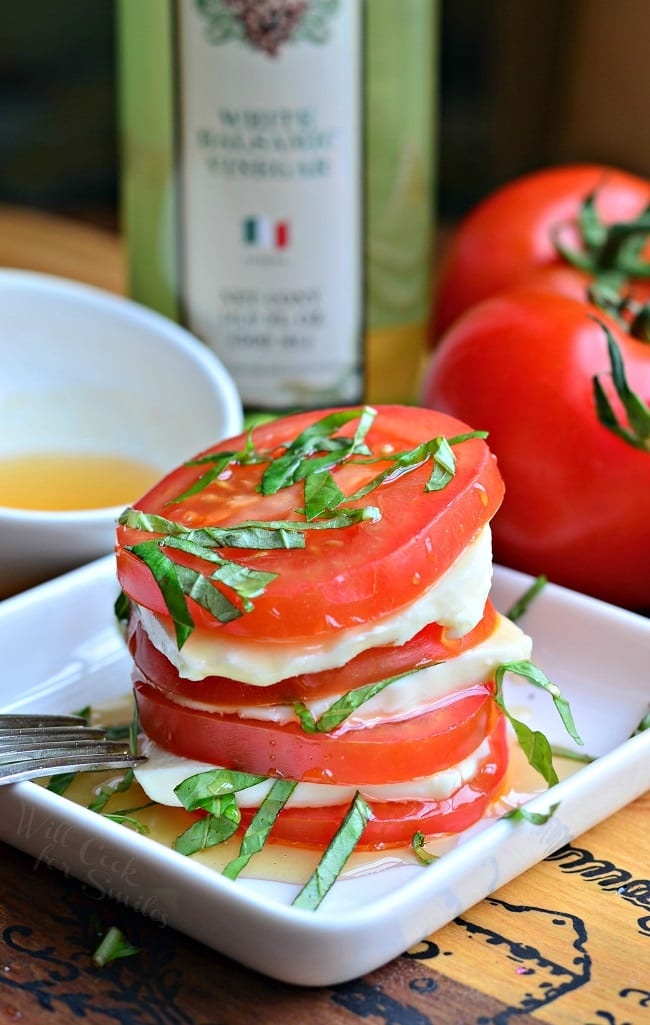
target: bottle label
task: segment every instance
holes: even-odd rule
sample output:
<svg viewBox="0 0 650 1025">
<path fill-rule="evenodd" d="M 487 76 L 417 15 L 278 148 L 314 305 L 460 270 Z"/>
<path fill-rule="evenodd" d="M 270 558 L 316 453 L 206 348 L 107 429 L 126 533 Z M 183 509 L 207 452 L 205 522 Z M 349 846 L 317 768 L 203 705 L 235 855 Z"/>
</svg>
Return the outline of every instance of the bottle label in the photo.
<svg viewBox="0 0 650 1025">
<path fill-rule="evenodd" d="M 177 10 L 177 129 L 180 173 L 179 208 L 182 315 L 189 328 L 211 346 L 233 374 L 245 405 L 266 408 L 306 407 L 359 401 L 363 396 L 362 349 L 363 326 L 361 5 L 355 2 L 288 0 L 271 4 L 266 0 L 180 0 Z"/>
</svg>

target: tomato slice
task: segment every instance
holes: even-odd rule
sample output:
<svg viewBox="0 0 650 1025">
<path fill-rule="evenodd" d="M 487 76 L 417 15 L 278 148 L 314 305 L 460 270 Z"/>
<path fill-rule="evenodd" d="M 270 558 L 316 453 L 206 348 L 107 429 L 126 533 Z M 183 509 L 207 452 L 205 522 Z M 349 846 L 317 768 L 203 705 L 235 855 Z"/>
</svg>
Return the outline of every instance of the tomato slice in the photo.
<svg viewBox="0 0 650 1025">
<path fill-rule="evenodd" d="M 399 782 L 431 774 L 454 765 L 473 752 L 490 732 L 498 716 L 491 683 L 477 684 L 443 699 L 431 710 L 411 718 L 365 728 L 345 729 L 345 723 L 333 733 L 306 733 L 298 723 L 281 724 L 206 711 L 178 704 L 150 681 L 136 673 L 135 696 L 142 729 L 147 736 L 163 748 L 177 755 L 260 775 L 289 778 L 309 782 L 355 785 Z"/>
<path fill-rule="evenodd" d="M 380 849 L 409 844 L 415 832 L 420 831 L 427 837 L 439 834 L 453 834 L 461 832 L 479 820 L 498 794 L 507 768 L 508 756 L 505 718 L 500 716 L 490 736 L 490 753 L 473 779 L 464 785 L 448 798 L 440 801 L 369 802 L 373 814 L 355 849 Z M 330 842 L 340 825 L 347 810 L 346 806 L 310 808 L 286 808 L 277 816 L 269 840 L 295 845 L 311 847 L 324 847 Z M 255 809 L 241 809 L 242 826 L 246 828 L 255 813 Z"/>
<path fill-rule="evenodd" d="M 491 518 L 502 500 L 503 486 L 495 461 L 483 440 L 476 438 L 453 445 L 457 470 L 443 490 L 425 492 L 432 464 L 426 463 L 348 504 L 353 507 L 376 506 L 381 519 L 333 529 L 307 530 L 305 549 L 244 550 L 221 549 L 221 554 L 251 568 L 277 574 L 247 613 L 223 625 L 189 598 L 188 602 L 196 627 L 208 631 L 219 630 L 221 635 L 261 643 L 288 640 L 316 645 L 338 630 L 372 623 L 405 609 L 436 582 Z M 139 510 L 181 522 L 187 527 L 226 526 L 246 521 L 303 520 L 304 495 L 302 483 L 293 484 L 275 494 L 261 495 L 259 487 L 265 465 L 232 465 L 210 486 L 180 502 L 176 499 L 205 472 L 205 466 L 180 466 L 136 503 Z M 332 474 L 344 494 L 350 494 L 392 464 L 380 457 L 410 449 L 440 435 L 452 437 L 469 432 L 463 422 L 431 410 L 383 405 L 365 439 L 378 461 L 361 467 L 351 462 Z M 121 588 L 138 604 L 165 618 L 169 613 L 149 568 L 127 548 L 153 535 L 120 526 L 117 538 L 117 566 Z M 256 427 L 252 436 L 257 449 L 279 454 L 310 424 L 334 411 L 327 410 L 300 414 Z M 166 548 L 169 557 L 209 575 L 214 567 L 185 553 Z M 247 439 L 243 436 L 217 445 L 212 451 L 244 450 Z M 338 433 L 352 435 L 357 424 L 350 422 Z"/>
<path fill-rule="evenodd" d="M 473 630 L 458 638 L 449 637 L 446 629 L 438 624 L 430 624 L 403 645 L 381 647 L 364 651 L 342 667 L 288 678 L 276 684 L 265 687 L 245 684 L 221 676 L 208 676 L 199 681 L 191 681 L 179 676 L 177 669 L 152 643 L 135 616 L 130 622 L 128 634 L 129 647 L 135 663 L 145 676 L 156 682 L 159 688 L 171 694 L 232 710 L 253 706 L 283 704 L 340 694 L 427 664 L 455 657 L 479 644 L 490 636 L 496 627 L 497 615 L 493 605 L 488 600 L 482 619 Z"/>
</svg>

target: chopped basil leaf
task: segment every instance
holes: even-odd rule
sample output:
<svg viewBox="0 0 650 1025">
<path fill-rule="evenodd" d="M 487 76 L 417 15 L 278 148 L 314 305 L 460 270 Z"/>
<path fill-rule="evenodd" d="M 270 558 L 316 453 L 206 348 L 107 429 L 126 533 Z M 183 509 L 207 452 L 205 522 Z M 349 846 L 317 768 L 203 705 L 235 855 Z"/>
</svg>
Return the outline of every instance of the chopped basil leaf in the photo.
<svg viewBox="0 0 650 1025">
<path fill-rule="evenodd" d="M 367 407 L 362 410 L 354 408 L 333 413 L 311 424 L 293 440 L 282 455 L 270 462 L 262 477 L 260 488 L 263 495 L 273 494 L 305 478 L 307 474 L 315 470 L 321 471 L 336 465 L 359 449 L 375 415 L 375 411 Z M 361 420 L 353 439 L 333 436 L 336 430 L 361 416 Z M 309 458 L 316 452 L 325 452 L 329 454 L 317 461 Z"/>
<path fill-rule="evenodd" d="M 527 661 L 515 661 L 501 664 L 497 669 L 495 675 L 496 688 L 495 699 L 513 728 L 518 741 L 531 766 L 540 773 L 550 787 L 559 781 L 552 762 L 552 751 L 546 736 L 539 731 L 533 731 L 525 724 L 510 714 L 505 705 L 503 694 L 503 681 L 507 671 L 520 676 L 549 693 L 568 733 L 576 743 L 582 744 L 582 740 L 577 732 L 568 702 L 562 697 L 556 685 L 551 682 L 539 668 Z"/>
<path fill-rule="evenodd" d="M 308 733 L 327 733 L 332 731 L 342 723 L 355 710 L 391 684 L 422 670 L 428 668 L 436 663 L 428 663 L 384 679 L 363 686 L 346 693 L 339 698 L 315 720 L 309 709 L 301 702 L 295 702 L 293 707 L 304 731 Z"/>
<path fill-rule="evenodd" d="M 546 585 L 548 582 L 547 577 L 543 575 L 539 575 L 524 593 L 517 599 L 506 613 L 506 617 L 514 623 L 523 616 L 532 602 Z"/>
<path fill-rule="evenodd" d="M 102 812 L 102 816 L 118 824 L 132 826 L 139 834 L 149 834 L 149 828 L 137 819 L 128 811 L 119 811 L 115 812 Z M 138 808 L 130 810 L 133 811 L 140 811 L 146 808 L 153 806 L 154 802 L 150 802 Z"/>
<path fill-rule="evenodd" d="M 276 779 L 273 783 L 272 787 L 255 814 L 242 839 L 239 855 L 224 867 L 223 874 L 227 877 L 234 880 L 248 863 L 252 857 L 262 849 L 275 822 L 277 817 L 295 789 L 297 785 L 296 781 Z"/>
<path fill-rule="evenodd" d="M 174 841 L 174 849 L 184 855 L 189 856 L 201 850 L 218 845 L 231 838 L 240 826 L 240 812 L 233 794 L 226 794 L 220 797 L 215 797 L 211 802 L 211 812 L 196 821 Z"/>
<path fill-rule="evenodd" d="M 600 381 L 600 375 L 594 375 L 592 379 L 594 399 L 598 418 L 601 424 L 632 446 L 650 453 L 650 407 L 629 386 L 620 349 L 608 327 L 596 318 L 591 318 L 601 325 L 606 335 L 612 378 L 616 392 L 622 404 L 628 419 L 629 427 L 620 422 Z"/>
<path fill-rule="evenodd" d="M 237 548 L 257 550 L 268 550 L 280 548 L 304 548 L 304 539 L 299 533 L 286 535 L 289 529 L 304 528 L 304 524 L 292 521 L 279 522 L 247 521 L 226 527 L 187 528 L 182 524 L 154 514 L 144 513 L 136 509 L 126 509 L 119 522 L 128 527 L 160 534 L 166 537 L 177 537 L 205 548 Z"/>
<path fill-rule="evenodd" d="M 546 812 L 534 812 L 528 809 L 525 805 L 514 808 L 505 813 L 502 818 L 518 821 L 522 820 L 536 826 L 543 825 L 551 819 L 559 806 L 559 802 L 555 802 Z"/>
<path fill-rule="evenodd" d="M 116 724 L 106 727 L 106 739 L 113 741 L 125 740 L 131 738 L 131 724 Z"/>
<path fill-rule="evenodd" d="M 276 578 L 278 574 L 251 569 L 244 565 L 223 558 L 212 551 L 206 550 L 186 539 L 168 538 L 160 542 L 161 547 L 170 547 L 201 558 L 210 563 L 216 564 L 218 568 L 211 573 L 209 579 L 201 574 L 197 574 L 203 582 L 208 579 L 219 582 L 232 589 L 244 602 L 246 611 L 246 600 L 261 595 L 269 583 Z M 180 575 L 185 568 L 184 566 L 181 570 L 177 569 Z M 196 597 L 192 591 L 191 596 Z M 213 600 L 210 595 L 209 601 Z"/>
<path fill-rule="evenodd" d="M 212 483 L 226 470 L 237 454 L 232 452 L 226 452 L 204 457 L 200 460 L 191 461 L 185 464 L 189 466 L 194 465 L 199 465 L 208 462 L 212 462 L 212 467 L 199 477 L 184 491 L 167 502 L 168 505 L 177 504 L 202 491 Z"/>
<path fill-rule="evenodd" d="M 248 465 L 262 461 L 263 457 L 257 451 L 253 443 L 251 429 L 247 433 L 245 449 L 238 451 L 226 451 L 208 452 L 197 458 L 188 461 L 183 465 L 190 466 L 196 466 L 213 464 L 209 470 L 198 478 L 188 489 L 171 499 L 167 504 L 176 504 L 203 490 L 217 479 L 231 464 Z"/>
<path fill-rule="evenodd" d="M 129 768 L 122 779 L 116 782 L 108 783 L 101 786 L 97 795 L 88 806 L 89 810 L 97 812 L 102 812 L 111 797 L 115 794 L 127 791 L 132 785 L 134 778 L 133 769 Z"/>
<path fill-rule="evenodd" d="M 427 851 L 424 845 L 425 843 L 425 836 L 421 831 L 417 831 L 412 838 L 412 848 L 415 854 L 423 863 L 428 865 L 439 859 L 438 856 L 434 855 Z"/>
<path fill-rule="evenodd" d="M 176 574 L 184 595 L 193 599 L 198 605 L 206 610 L 216 619 L 224 623 L 229 622 L 240 617 L 243 612 L 221 591 L 212 585 L 211 579 L 218 579 L 218 569 L 208 578 L 194 569 L 179 564 L 175 568 Z"/>
<path fill-rule="evenodd" d="M 643 717 L 640 721 L 636 728 L 630 736 L 635 736 L 640 734 L 650 729 L 650 711 Z"/>
<path fill-rule="evenodd" d="M 425 491 L 429 492 L 442 490 L 454 477 L 456 466 L 455 457 L 450 445 L 446 438 L 440 436 L 431 443 L 430 452 L 433 465 L 430 477 L 425 486 Z"/>
<path fill-rule="evenodd" d="M 386 483 L 390 483 L 421 466 L 429 460 L 433 463 L 431 474 L 424 489 L 428 492 L 441 490 L 453 478 L 455 471 L 455 458 L 450 446 L 475 438 L 486 438 L 488 433 L 480 430 L 446 439 L 442 435 L 422 443 L 410 450 L 398 453 L 391 458 L 391 465 L 352 495 L 348 496 L 348 501 L 357 500 L 366 496 L 378 487 Z"/>
<path fill-rule="evenodd" d="M 61 795 L 65 793 L 77 776 L 77 772 L 70 772 L 66 773 L 61 773 L 51 777 L 48 782 L 46 789 L 51 792 Z"/>
<path fill-rule="evenodd" d="M 304 489 L 305 507 L 305 515 L 308 520 L 312 520 L 340 506 L 345 500 L 345 496 L 329 471 L 313 473 L 306 477 Z"/>
<path fill-rule="evenodd" d="M 223 796 L 244 790 L 265 781 L 267 777 L 221 768 L 214 768 L 193 775 L 182 781 L 173 791 L 187 811 L 202 809 L 215 814 L 219 813 L 214 810 L 220 808 L 219 799 Z"/>
<path fill-rule="evenodd" d="M 294 900 L 292 906 L 307 910 L 316 910 L 337 879 L 361 837 L 366 825 L 372 816 L 372 811 L 361 795 L 357 793 L 337 832 L 326 849 L 314 871 Z"/>
<path fill-rule="evenodd" d="M 128 622 L 130 611 L 130 600 L 126 594 L 121 590 L 114 604 L 114 613 L 118 623 L 123 623 Z"/>
<path fill-rule="evenodd" d="M 195 626 L 189 611 L 177 572 L 176 565 L 162 552 L 157 541 L 149 541 L 126 547 L 149 568 L 162 594 L 165 604 L 174 624 L 178 648 L 180 649 L 193 631 Z"/>
<path fill-rule="evenodd" d="M 92 956 L 93 964 L 98 967 L 102 967 L 114 960 L 125 957 L 132 956 L 141 952 L 141 948 L 136 947 L 131 944 L 117 927 L 111 927 L 106 934 Z"/>
</svg>

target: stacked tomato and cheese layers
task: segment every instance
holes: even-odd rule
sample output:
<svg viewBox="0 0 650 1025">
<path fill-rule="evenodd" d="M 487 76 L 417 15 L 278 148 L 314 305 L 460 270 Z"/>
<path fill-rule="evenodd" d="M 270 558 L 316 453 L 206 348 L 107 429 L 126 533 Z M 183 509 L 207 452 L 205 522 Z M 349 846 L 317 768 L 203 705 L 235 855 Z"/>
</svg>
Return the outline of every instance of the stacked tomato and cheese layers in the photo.
<svg viewBox="0 0 650 1025">
<path fill-rule="evenodd" d="M 167 476 L 122 517 L 117 544 L 118 579 L 130 603 L 128 638 L 134 661 L 134 688 L 148 761 L 136 773 L 152 800 L 180 806 L 176 785 L 197 773 L 219 767 L 265 777 L 236 795 L 245 826 L 277 778 L 298 782 L 273 824 L 271 839 L 321 847 L 331 840 L 357 793 L 372 811 L 358 846 L 373 847 L 408 844 L 416 831 L 427 835 L 460 832 L 483 815 L 503 783 L 508 758 L 504 715 L 494 698 L 494 672 L 501 663 L 530 657 L 530 640 L 490 605 L 492 562 L 489 522 L 502 500 L 503 482 L 485 441 L 460 422 L 430 410 L 385 406 L 373 410 L 332 410 L 300 414 L 255 427 L 251 434 L 224 442 Z M 250 589 L 238 587 L 238 572 Z"/>
</svg>

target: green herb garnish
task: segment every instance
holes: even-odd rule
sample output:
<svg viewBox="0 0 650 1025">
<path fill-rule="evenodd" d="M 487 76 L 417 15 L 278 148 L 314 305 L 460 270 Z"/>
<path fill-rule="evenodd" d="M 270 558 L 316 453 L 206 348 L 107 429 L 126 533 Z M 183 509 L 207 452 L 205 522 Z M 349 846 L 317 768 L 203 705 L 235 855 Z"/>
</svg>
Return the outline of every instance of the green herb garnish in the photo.
<svg viewBox="0 0 650 1025">
<path fill-rule="evenodd" d="M 303 731 L 309 733 L 329 733 L 341 724 L 353 712 L 363 704 L 392 684 L 406 677 L 435 665 L 435 663 L 428 663 L 381 680 L 376 681 L 345 693 L 323 712 L 316 721 L 310 710 L 301 702 L 294 702 L 294 710 L 300 721 Z"/>
<path fill-rule="evenodd" d="M 195 774 L 182 781 L 173 791 L 186 810 L 191 812 L 199 810 L 207 812 L 206 816 L 198 820 L 176 839 L 174 846 L 176 850 L 185 855 L 191 855 L 202 849 L 220 844 L 234 835 L 240 824 L 241 817 L 234 794 L 264 781 L 267 777 L 224 769 L 214 769 Z"/>
<path fill-rule="evenodd" d="M 512 809 L 505 813 L 501 818 L 517 821 L 525 821 L 533 825 L 538 826 L 543 825 L 551 819 L 559 806 L 559 802 L 555 802 L 546 812 L 533 812 L 524 805 Z"/>
<path fill-rule="evenodd" d="M 309 910 L 316 910 L 335 882 L 360 839 L 366 825 L 372 816 L 371 809 L 362 797 L 357 793 L 337 832 L 326 849 L 314 871 L 292 903 L 294 907 Z"/>
<path fill-rule="evenodd" d="M 547 577 L 543 575 L 539 575 L 520 597 L 516 600 L 507 612 L 505 617 L 515 622 L 524 615 L 533 601 L 548 583 Z"/>
<path fill-rule="evenodd" d="M 88 806 L 89 810 L 99 813 L 103 812 L 106 805 L 112 796 L 117 793 L 122 793 L 128 790 L 132 785 L 134 778 L 133 769 L 129 768 L 122 779 L 116 782 L 104 784 L 101 786 L 96 796 Z"/>
<path fill-rule="evenodd" d="M 355 453 L 369 454 L 364 440 L 377 412 L 368 406 L 362 409 L 349 409 L 331 414 L 311 424 L 289 444 L 282 455 L 272 460 L 262 476 L 260 488 L 263 495 L 271 495 L 304 479 L 309 475 L 322 472 L 346 461 Z M 354 419 L 359 419 L 359 426 L 352 437 L 336 436 L 334 432 Z M 324 454 L 317 458 L 313 457 L 319 452 Z"/>
<path fill-rule="evenodd" d="M 97 967 L 103 967 L 110 962 L 120 958 L 132 956 L 141 952 L 141 948 L 136 947 L 129 942 L 121 931 L 116 927 L 111 927 L 106 934 L 92 956 L 93 964 Z"/>
<path fill-rule="evenodd" d="M 496 688 L 495 699 L 513 728 L 518 741 L 531 767 L 540 773 L 550 787 L 558 782 L 557 774 L 553 766 L 551 745 L 545 735 L 539 731 L 533 731 L 525 724 L 510 714 L 505 705 L 503 693 L 503 681 L 507 672 L 520 676 L 549 693 L 567 731 L 574 741 L 579 744 L 583 743 L 576 729 L 568 702 L 561 695 L 558 687 L 549 680 L 540 668 L 524 660 L 504 663 L 497 668 L 495 675 Z"/>
<path fill-rule="evenodd" d="M 418 859 L 427 865 L 432 864 L 433 862 L 438 860 L 438 856 L 432 854 L 425 849 L 425 836 L 420 830 L 413 834 L 411 846 Z"/>
<path fill-rule="evenodd" d="M 224 867 L 223 874 L 234 881 L 253 856 L 263 848 L 276 819 L 298 784 L 294 781 L 276 779 L 273 783 L 271 788 L 258 809 L 245 832 L 241 843 L 239 855 Z"/>
<path fill-rule="evenodd" d="M 218 845 L 229 839 L 239 828 L 241 817 L 235 798 L 232 794 L 217 798 L 212 803 L 212 812 L 197 820 L 174 841 L 174 849 L 184 855 L 188 856 L 210 847 Z"/>
<path fill-rule="evenodd" d="M 640 734 L 650 729 L 650 710 L 645 716 L 641 719 L 639 723 L 631 735 L 631 736 L 635 736 Z"/>
</svg>

